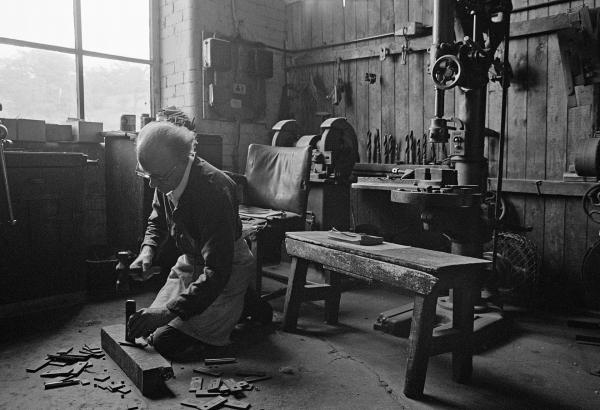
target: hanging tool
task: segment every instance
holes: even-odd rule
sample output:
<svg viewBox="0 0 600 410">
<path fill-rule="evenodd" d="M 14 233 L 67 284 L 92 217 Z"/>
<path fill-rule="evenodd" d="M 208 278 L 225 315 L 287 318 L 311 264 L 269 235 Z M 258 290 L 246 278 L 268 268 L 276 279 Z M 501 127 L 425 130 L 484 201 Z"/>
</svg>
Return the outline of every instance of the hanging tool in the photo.
<svg viewBox="0 0 600 410">
<path fill-rule="evenodd" d="M 371 142 L 372 134 L 370 130 L 367 133 L 366 151 L 367 161 L 365 162 L 370 163 L 372 162 L 372 140 Z"/>
<path fill-rule="evenodd" d="M 412 130 L 411 129 L 410 136 L 410 150 L 411 160 L 411 164 L 415 164 L 417 163 L 416 154 L 416 148 L 414 134 Z"/>
<path fill-rule="evenodd" d="M 406 164 L 410 164 L 410 136 L 408 133 L 405 137 L 405 162 Z"/>
<path fill-rule="evenodd" d="M 388 135 L 389 139 L 389 143 L 390 159 L 390 163 L 395 163 L 396 161 L 396 144 L 395 137 L 391 134 Z"/>
<path fill-rule="evenodd" d="M 396 163 L 398 164 L 402 162 L 401 157 L 401 141 L 397 141 L 396 146 Z"/>
<path fill-rule="evenodd" d="M 417 164 L 421 164 L 422 162 L 421 143 L 421 139 L 418 139 L 416 143 L 416 162 Z"/>
<path fill-rule="evenodd" d="M 384 163 L 389 163 L 390 157 L 389 158 L 390 150 L 389 152 L 390 145 L 389 140 L 389 136 L 388 134 L 384 134 L 383 138 L 384 150 Z"/>
<path fill-rule="evenodd" d="M 423 135 L 422 144 L 422 163 L 424 166 L 427 162 L 427 134 L 425 134 Z"/>
<path fill-rule="evenodd" d="M 12 141 L 8 139 L 8 131 L 6 127 L 0 122 L 0 172 L 2 172 L 2 176 L 3 182 L 5 189 L 6 198 L 9 218 L 8 223 L 13 226 L 16 225 L 17 221 L 14 216 L 7 173 L 6 161 L 4 153 L 4 143 L 12 143 Z"/>
<path fill-rule="evenodd" d="M 379 129 L 376 129 L 374 139 L 374 160 L 373 162 L 377 163 L 381 163 L 381 145 Z"/>
<path fill-rule="evenodd" d="M 344 89 L 344 83 L 342 79 L 341 64 L 342 58 L 337 58 L 336 63 L 337 69 L 336 78 L 333 89 L 330 95 L 332 104 L 337 105 L 341 102 L 342 94 L 345 90 Z"/>
</svg>

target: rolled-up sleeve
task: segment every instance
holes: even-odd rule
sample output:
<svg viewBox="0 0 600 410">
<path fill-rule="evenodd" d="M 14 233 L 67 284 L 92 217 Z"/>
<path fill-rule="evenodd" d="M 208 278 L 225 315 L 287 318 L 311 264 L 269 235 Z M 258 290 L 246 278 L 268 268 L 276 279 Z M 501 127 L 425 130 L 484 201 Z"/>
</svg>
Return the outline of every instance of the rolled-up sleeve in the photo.
<svg viewBox="0 0 600 410">
<path fill-rule="evenodd" d="M 199 275 L 198 279 L 190 285 L 186 291 L 167 304 L 167 308 L 184 320 L 201 313 L 214 302 L 224 289 L 230 277 L 233 261 L 235 235 L 238 221 L 232 218 L 234 205 L 231 197 L 223 192 L 205 199 L 206 203 L 203 207 L 203 211 L 192 217 L 200 238 L 200 253 L 204 261 L 203 273 Z"/>
</svg>

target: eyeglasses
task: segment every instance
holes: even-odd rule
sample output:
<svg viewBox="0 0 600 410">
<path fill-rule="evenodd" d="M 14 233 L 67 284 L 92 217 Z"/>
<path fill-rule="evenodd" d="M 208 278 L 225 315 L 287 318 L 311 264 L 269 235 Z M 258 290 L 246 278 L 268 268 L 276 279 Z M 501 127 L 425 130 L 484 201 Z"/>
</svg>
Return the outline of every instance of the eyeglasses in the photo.
<svg viewBox="0 0 600 410">
<path fill-rule="evenodd" d="M 167 180 L 171 177 L 177 166 L 177 164 L 176 164 L 168 171 L 163 175 L 150 174 L 143 170 L 141 166 L 138 161 L 136 166 L 135 173 L 139 176 L 146 179 L 152 179 L 158 181 L 163 182 Z"/>
</svg>

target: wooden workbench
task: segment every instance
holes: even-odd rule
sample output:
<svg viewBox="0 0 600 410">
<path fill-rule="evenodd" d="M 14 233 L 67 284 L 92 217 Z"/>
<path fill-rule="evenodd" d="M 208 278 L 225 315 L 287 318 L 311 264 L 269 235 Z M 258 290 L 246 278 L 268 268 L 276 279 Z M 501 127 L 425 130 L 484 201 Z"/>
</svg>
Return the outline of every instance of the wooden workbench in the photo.
<svg viewBox="0 0 600 410">
<path fill-rule="evenodd" d="M 484 266 L 488 265 L 490 261 L 441 252 L 389 243 L 372 246 L 362 246 L 330 239 L 324 231 L 288 232 L 286 236 L 286 249 L 292 260 L 284 308 L 283 330 L 290 332 L 296 329 L 300 306 L 303 301 L 316 300 L 325 300 L 326 320 L 330 323 L 337 323 L 340 298 L 340 274 L 368 280 L 375 280 L 411 291 L 415 294 L 413 317 L 409 340 L 408 360 L 404 392 L 407 397 L 416 398 L 422 397 L 429 356 L 451 351 L 453 355 L 453 378 L 459 382 L 467 382 L 472 372 L 473 305 L 479 290 L 479 276 Z M 454 306 L 452 328 L 442 334 L 432 335 L 438 294 L 445 289 L 453 289 Z M 320 263 L 330 274 L 330 283 L 326 285 L 305 285 L 308 262 Z"/>
</svg>

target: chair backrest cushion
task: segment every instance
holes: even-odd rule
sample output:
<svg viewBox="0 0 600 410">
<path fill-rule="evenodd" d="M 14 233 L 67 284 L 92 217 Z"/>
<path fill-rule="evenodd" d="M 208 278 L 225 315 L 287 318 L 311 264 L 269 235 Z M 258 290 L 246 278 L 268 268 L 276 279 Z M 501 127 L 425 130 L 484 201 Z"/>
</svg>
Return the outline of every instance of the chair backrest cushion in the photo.
<svg viewBox="0 0 600 410">
<path fill-rule="evenodd" d="M 310 171 L 311 147 L 279 147 L 256 144 L 251 144 L 248 149 L 248 154 L 245 174 L 247 181 L 247 195 L 246 204 L 260 207 L 293 212 L 304 216 L 306 210 L 308 195 L 308 186 Z"/>
</svg>

